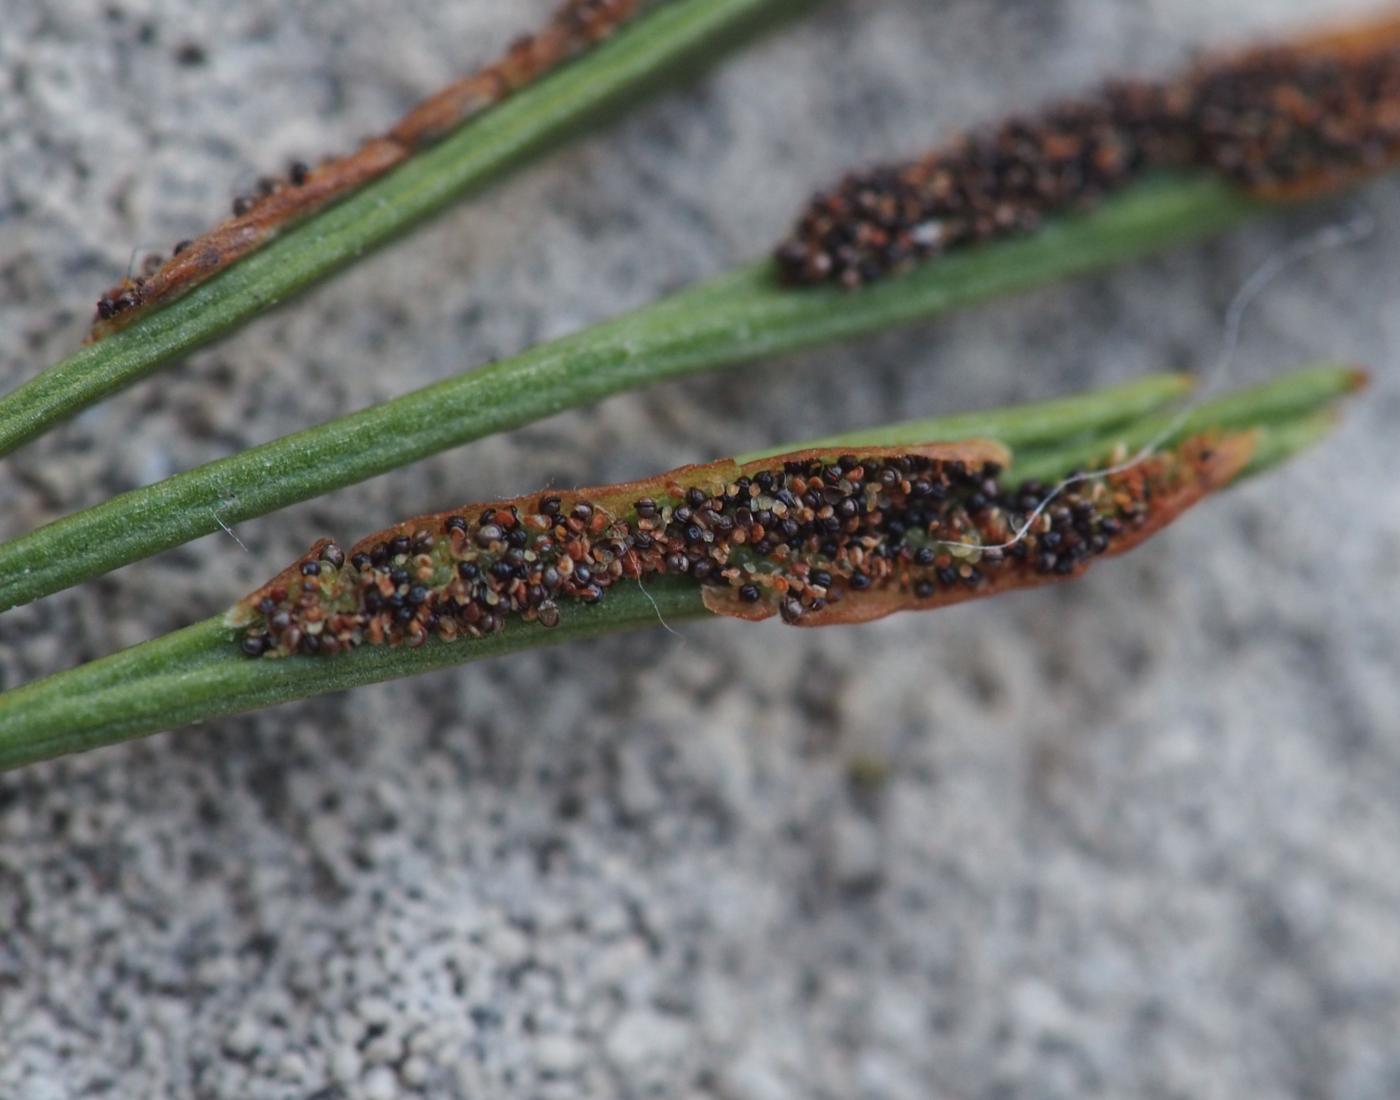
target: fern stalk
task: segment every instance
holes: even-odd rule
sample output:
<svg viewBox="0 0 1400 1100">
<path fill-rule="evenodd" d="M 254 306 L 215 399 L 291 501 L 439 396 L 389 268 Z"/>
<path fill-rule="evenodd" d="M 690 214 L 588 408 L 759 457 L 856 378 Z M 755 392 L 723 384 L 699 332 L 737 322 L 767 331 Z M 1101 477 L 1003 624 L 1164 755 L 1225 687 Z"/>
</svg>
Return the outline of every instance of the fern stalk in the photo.
<svg viewBox="0 0 1400 1100">
<path fill-rule="evenodd" d="M 950 310 L 1112 265 L 1231 225 L 1260 206 L 1217 180 L 1198 178 L 1160 178 L 1108 201 L 1096 212 L 1049 224 L 1034 235 L 948 255 L 905 276 L 852 293 L 826 288 L 794 290 L 778 286 L 771 262 L 757 263 L 621 317 L 385 402 L 134 490 L 0 545 L 0 612 L 232 525 L 362 481 L 443 451 L 644 385 L 742 364 L 937 316 Z"/>
<path fill-rule="evenodd" d="M 682 579 L 660 578 L 645 587 L 619 585 L 597 606 L 570 605 L 554 630 L 514 622 L 502 633 L 477 640 L 431 641 L 422 647 L 363 647 L 338 656 L 253 660 L 242 656 L 222 615 L 99 660 L 0 694 L 0 769 L 7 769 L 160 731 L 320 694 L 408 676 L 553 643 L 596 638 L 611 633 L 706 616 L 698 587 Z M 1190 430 L 1254 428 L 1260 433 L 1253 470 L 1277 464 L 1321 437 L 1332 423 L 1332 400 L 1357 388 L 1361 378 L 1355 370 L 1340 366 L 1308 370 L 1200 406 L 1190 417 Z M 1090 458 L 1106 459 L 1125 441 L 1151 437 L 1164 423 L 1160 413 L 1150 413 L 1123 427 L 1122 420 L 1142 407 L 1145 387 L 1142 383 L 1110 394 L 1088 395 L 1079 406 L 1063 401 L 1005 411 L 979 414 L 979 432 L 1004 441 L 1033 422 L 1042 447 L 1033 472 L 1038 479 L 1060 477 Z M 956 416 L 947 420 L 913 422 L 902 430 L 876 429 L 843 437 L 851 446 L 912 444 L 960 435 L 969 419 Z M 1180 379 L 1153 379 L 1159 401 L 1182 388 Z M 1068 445 L 1057 451 L 1051 425 L 1057 417 Z M 1027 471 L 1016 465 L 1007 474 L 1008 483 L 1024 479 Z M 1089 445 L 1078 440 L 1087 431 L 1097 436 Z M 806 446 L 796 444 L 778 449 L 777 454 Z"/>
</svg>

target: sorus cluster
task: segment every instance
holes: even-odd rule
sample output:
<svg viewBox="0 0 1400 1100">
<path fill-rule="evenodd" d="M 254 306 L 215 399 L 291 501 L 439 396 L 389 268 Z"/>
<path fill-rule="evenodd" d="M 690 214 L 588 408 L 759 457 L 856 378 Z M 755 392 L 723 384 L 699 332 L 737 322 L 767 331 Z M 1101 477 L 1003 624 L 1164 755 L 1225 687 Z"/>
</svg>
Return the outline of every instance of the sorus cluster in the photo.
<svg viewBox="0 0 1400 1100">
<path fill-rule="evenodd" d="M 410 520 L 363 540 L 348 552 L 324 539 L 299 561 L 237 606 L 229 621 L 246 628 L 241 645 L 248 656 L 337 653 L 361 645 L 421 645 L 430 638 L 482 637 L 503 630 L 514 620 L 556 626 L 567 603 L 597 604 L 618 582 L 664 576 L 687 577 L 700 587 L 709 610 L 750 620 L 778 615 L 791 624 L 817 625 L 868 620 L 905 608 L 930 607 L 1076 575 L 1101 555 L 1126 550 L 1239 471 L 1248 452 L 1248 438 L 1193 442 L 1112 477 L 1087 482 L 1055 498 L 1019 538 L 1015 537 L 1048 494 L 1039 484 L 1004 486 L 999 478 L 1005 453 L 996 445 L 979 442 L 851 452 L 809 451 L 740 466 L 730 462 L 686 468 L 641 483 L 502 501 Z"/>
<path fill-rule="evenodd" d="M 144 257 L 141 270 L 105 292 L 97 303 L 97 317 L 88 340 L 99 339 L 132 320 L 139 310 L 175 298 L 267 242 L 280 230 L 312 214 L 391 170 L 424 146 L 443 137 L 481 111 L 559 67 L 607 37 L 642 11 L 665 0 L 565 0 L 542 31 L 518 39 L 501 58 L 479 71 L 452 84 L 417 105 L 386 134 L 368 139 L 351 155 L 326 159 L 315 168 L 297 160 L 282 177 L 264 176 L 252 192 L 233 199 L 232 217 L 196 239 L 178 242 L 168 258 L 155 252 Z"/>
<path fill-rule="evenodd" d="M 782 279 L 793 284 L 833 283 L 852 289 L 907 270 L 917 262 L 963 245 L 1034 231 L 1048 215 L 1090 208 L 1106 195 L 1154 170 L 1206 169 L 1265 197 L 1286 198 L 1331 189 L 1386 166 L 1400 154 L 1400 52 L 1391 33 L 1379 30 L 1372 44 L 1362 34 L 1296 48 L 1263 50 L 1208 65 L 1166 83 L 1116 82 L 1086 99 L 1062 104 L 1034 117 L 1009 119 L 992 131 L 967 135 L 913 162 L 856 173 L 811 201 L 790 238 L 779 246 L 776 257 Z"/>
</svg>

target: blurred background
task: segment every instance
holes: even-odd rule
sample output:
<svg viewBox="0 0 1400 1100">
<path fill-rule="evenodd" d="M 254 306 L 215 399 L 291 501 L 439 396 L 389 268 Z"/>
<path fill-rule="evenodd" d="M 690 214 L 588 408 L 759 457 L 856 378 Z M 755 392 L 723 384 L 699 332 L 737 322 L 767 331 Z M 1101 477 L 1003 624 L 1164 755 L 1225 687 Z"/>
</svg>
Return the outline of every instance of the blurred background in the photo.
<svg viewBox="0 0 1400 1100">
<path fill-rule="evenodd" d="M 1370 239 L 1288 270 L 1247 316 L 1232 381 L 1256 381 L 1315 357 L 1354 359 L 1377 373 L 1334 439 L 1299 462 L 1204 506 L 1159 540 L 1074 585 L 840 630 L 804 632 L 719 621 L 514 657 L 213 724 L 0 777 L 0 1097 L 140 1096 L 294 1098 L 667 1096 L 732 1098 L 1391 1097 L 1400 1092 L 1400 621 L 1400 381 L 1399 183 L 1388 179 L 1332 206 L 1278 214 L 1223 239 L 879 339 L 630 395 L 463 449 L 236 530 L 138 564 L 0 619 L 0 683 L 13 685 L 216 613 L 326 532 L 349 539 L 414 513 L 555 484 L 597 484 L 842 429 L 1067 393 L 1165 368 L 1205 369 L 1217 357 L 1227 305 L 1257 266 L 1315 228 L 1364 208 L 1378 223 Z M 85 414 L 0 464 L 0 536 L 11 536 L 124 491 L 566 333 L 746 260 L 783 234 L 807 194 L 863 160 L 896 158 L 1111 75 L 1166 73 L 1198 52 L 1378 8 L 1339 0 L 831 0 L 820 10 L 549 158 L 238 335 Z M 98 295 L 140 254 L 203 230 L 263 172 L 348 147 L 545 17 L 552 0 L 187 4 L 164 0 L 5 0 L 0 74 L 0 390 L 76 347 Z"/>
</svg>

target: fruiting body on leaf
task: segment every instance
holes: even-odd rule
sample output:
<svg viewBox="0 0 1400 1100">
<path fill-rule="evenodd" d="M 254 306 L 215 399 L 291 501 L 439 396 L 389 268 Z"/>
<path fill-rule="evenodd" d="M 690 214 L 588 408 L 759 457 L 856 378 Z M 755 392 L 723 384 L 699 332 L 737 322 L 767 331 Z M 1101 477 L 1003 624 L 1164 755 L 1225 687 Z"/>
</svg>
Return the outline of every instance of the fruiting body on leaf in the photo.
<svg viewBox="0 0 1400 1100">
<path fill-rule="evenodd" d="M 687 467 L 645 481 L 478 504 L 405 521 L 360 541 L 347 553 L 327 539 L 230 611 L 229 624 L 245 629 L 242 650 L 250 656 L 328 655 L 363 645 L 421 645 L 430 638 L 482 637 L 523 622 L 555 626 L 568 603 L 598 604 L 620 582 L 663 576 L 689 577 L 712 612 L 753 621 L 777 615 L 792 625 L 817 626 L 873 620 L 900 610 L 929 608 L 1080 575 L 1096 557 L 1128 550 L 1243 469 L 1253 448 L 1252 435 L 1198 438 L 1123 470 L 1068 487 L 1040 511 L 1051 490 L 1031 484 L 1006 489 L 998 479 L 1009 458 L 999 445 L 980 441 L 907 447 L 803 451 L 740 465 L 730 461 Z"/>
<path fill-rule="evenodd" d="M 375 180 L 476 115 L 594 46 L 644 10 L 666 0 L 564 0 L 542 31 L 519 38 L 501 58 L 482 69 L 451 84 L 414 107 L 385 134 L 365 140 L 353 154 L 326 159 L 314 168 L 300 161 L 291 162 L 285 179 L 263 177 L 254 194 L 237 196 L 231 204 L 232 217 L 196 239 L 178 242 L 168 260 L 160 257 L 140 279 L 128 278 L 102 294 L 88 342 L 107 336 L 153 306 L 174 299 L 269 241 L 281 231 Z"/>
<path fill-rule="evenodd" d="M 910 163 L 857 172 L 810 202 L 793 233 L 775 252 L 782 279 L 793 284 L 833 283 L 851 289 L 906 271 L 920 261 L 966 245 L 1036 230 L 1046 217 L 1087 208 L 1154 170 L 1197 169 L 1215 172 L 1259 197 L 1284 200 L 1326 192 L 1386 167 L 1400 157 L 1400 18 L 1348 32 L 1218 59 L 1167 82 L 1123 81 L 1109 83 L 1092 95 L 1009 120 L 994 130 L 967 135 Z"/>
</svg>

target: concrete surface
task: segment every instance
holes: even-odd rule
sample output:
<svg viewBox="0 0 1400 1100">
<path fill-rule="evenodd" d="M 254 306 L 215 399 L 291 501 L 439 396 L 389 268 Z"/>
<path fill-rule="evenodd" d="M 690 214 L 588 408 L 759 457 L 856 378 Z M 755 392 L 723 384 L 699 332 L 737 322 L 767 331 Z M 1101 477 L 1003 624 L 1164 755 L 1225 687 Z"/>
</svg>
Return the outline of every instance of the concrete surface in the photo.
<svg viewBox="0 0 1400 1100">
<path fill-rule="evenodd" d="M 384 1098 L 398 1096 L 841 1098 L 1300 1097 L 1363 1100 L 1400 1095 L 1400 496 L 1399 185 L 1386 181 L 1361 195 L 1380 227 L 1369 241 L 1287 273 L 1248 318 L 1236 374 L 1247 381 L 1324 354 L 1370 362 L 1379 380 L 1325 450 L 1204 509 L 1151 546 L 1071 587 L 823 634 L 717 622 L 509 659 L 156 738 L 0 778 L 0 1097 Z M 1167 67 L 1201 46 L 1369 5 L 1293 0 L 834 0 L 825 12 L 446 217 L 301 302 L 92 411 L 0 466 L 0 533 L 12 535 L 123 490 L 434 380 L 725 269 L 779 236 L 805 192 L 860 159 L 915 151 L 957 128 L 1114 73 Z M 6 0 L 0 42 L 0 388 L 74 347 L 97 295 L 142 247 L 169 247 L 283 158 L 342 148 L 540 16 L 545 1 L 180 4 L 170 0 Z M 656 388 L 489 441 L 264 520 L 181 549 L 3 618 L 0 675 L 14 684 L 216 612 L 326 530 L 350 538 L 412 512 L 557 482 L 598 482 L 861 424 L 1043 396 L 1214 358 L 1226 304 L 1256 265 L 1347 207 L 1279 216 L 1220 241 L 918 329 L 737 374 Z"/>
</svg>

